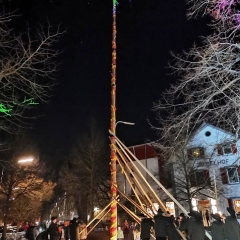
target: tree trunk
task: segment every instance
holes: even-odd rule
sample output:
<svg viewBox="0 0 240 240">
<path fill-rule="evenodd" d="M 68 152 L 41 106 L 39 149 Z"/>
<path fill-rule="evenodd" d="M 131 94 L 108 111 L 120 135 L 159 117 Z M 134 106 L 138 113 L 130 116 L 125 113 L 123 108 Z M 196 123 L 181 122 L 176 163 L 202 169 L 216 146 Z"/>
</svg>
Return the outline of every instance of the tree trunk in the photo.
<svg viewBox="0 0 240 240">
<path fill-rule="evenodd" d="M 3 229 L 2 236 L 2 240 L 6 240 L 7 227 L 7 223 L 9 210 L 9 204 L 7 204 L 7 205 L 4 216 L 3 221 Z"/>
</svg>

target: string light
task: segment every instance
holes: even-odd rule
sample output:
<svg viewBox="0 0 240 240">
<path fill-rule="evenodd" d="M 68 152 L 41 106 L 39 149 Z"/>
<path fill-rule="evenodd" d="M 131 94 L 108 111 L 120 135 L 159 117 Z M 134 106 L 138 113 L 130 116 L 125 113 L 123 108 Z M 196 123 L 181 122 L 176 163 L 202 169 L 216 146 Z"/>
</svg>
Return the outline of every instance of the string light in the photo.
<svg viewBox="0 0 240 240">
<path fill-rule="evenodd" d="M 6 115 L 7 116 L 11 116 L 11 114 L 13 110 L 14 107 L 13 105 L 18 105 L 17 104 L 17 103 L 13 101 L 13 103 L 14 104 L 12 105 L 6 104 L 0 103 L 0 112 Z M 36 102 L 35 103 L 34 98 L 27 98 L 25 97 L 22 103 L 28 105 L 37 105 L 40 104 Z"/>
</svg>

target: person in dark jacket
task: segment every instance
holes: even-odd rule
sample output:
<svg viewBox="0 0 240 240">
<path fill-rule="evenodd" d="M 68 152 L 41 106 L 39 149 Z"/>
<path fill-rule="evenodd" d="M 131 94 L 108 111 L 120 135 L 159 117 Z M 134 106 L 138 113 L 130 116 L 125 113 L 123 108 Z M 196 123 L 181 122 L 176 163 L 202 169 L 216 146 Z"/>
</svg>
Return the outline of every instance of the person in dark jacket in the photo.
<svg viewBox="0 0 240 240">
<path fill-rule="evenodd" d="M 78 223 L 76 218 L 72 218 L 74 219 L 70 221 L 69 230 L 69 234 L 70 240 L 80 240 L 80 234 L 79 223 Z"/>
<path fill-rule="evenodd" d="M 37 238 L 35 239 L 38 240 L 48 240 L 48 231 L 46 231 L 48 230 L 44 231 L 38 234 Z"/>
<path fill-rule="evenodd" d="M 202 216 L 199 212 L 195 211 L 190 211 L 189 216 L 193 217 L 195 219 L 191 219 L 189 222 L 188 231 L 188 236 L 190 240 L 205 240 L 205 231 L 202 220 Z"/>
<path fill-rule="evenodd" d="M 30 224 L 26 232 L 25 236 L 27 240 L 35 240 L 35 227 L 33 223 L 30 223 Z"/>
<path fill-rule="evenodd" d="M 184 215 L 184 213 L 182 213 L 178 216 L 182 218 L 181 225 L 180 223 L 179 229 L 184 235 L 187 239 L 188 233 L 189 217 Z"/>
<path fill-rule="evenodd" d="M 224 240 L 226 239 L 225 234 L 225 232 L 224 223 L 223 223 L 221 218 L 219 214 L 217 213 L 213 214 L 211 214 L 212 218 L 215 219 L 212 223 L 211 227 L 209 227 L 211 231 L 212 239 L 213 240 Z"/>
<path fill-rule="evenodd" d="M 226 239 L 231 240 L 240 240 L 239 224 L 236 218 L 236 214 L 234 210 L 235 209 L 227 208 L 227 211 L 231 214 L 225 220 L 225 235 Z"/>
<path fill-rule="evenodd" d="M 156 240 L 166 240 L 167 234 L 167 222 L 168 216 L 165 215 L 161 209 L 159 209 L 158 212 L 158 214 L 154 216 L 154 222 L 155 222 L 154 226 L 155 230 Z"/>
<path fill-rule="evenodd" d="M 142 218 L 141 225 L 141 233 L 140 235 L 142 240 L 149 240 L 150 238 L 150 231 L 152 226 L 154 225 L 152 219 L 148 218 L 147 218 L 143 215 L 139 216 Z"/>
<path fill-rule="evenodd" d="M 64 234 L 64 239 L 67 240 L 70 238 L 69 235 L 69 227 L 66 223 L 63 228 Z"/>
<path fill-rule="evenodd" d="M 167 218 L 167 232 L 168 240 L 181 240 L 181 237 L 176 228 L 174 224 L 174 218 L 175 217 L 171 216 Z"/>
<path fill-rule="evenodd" d="M 58 240 L 59 236 L 57 223 L 57 219 L 56 217 L 52 217 L 51 219 L 51 223 L 48 228 L 48 233 L 50 236 L 50 240 Z"/>
</svg>

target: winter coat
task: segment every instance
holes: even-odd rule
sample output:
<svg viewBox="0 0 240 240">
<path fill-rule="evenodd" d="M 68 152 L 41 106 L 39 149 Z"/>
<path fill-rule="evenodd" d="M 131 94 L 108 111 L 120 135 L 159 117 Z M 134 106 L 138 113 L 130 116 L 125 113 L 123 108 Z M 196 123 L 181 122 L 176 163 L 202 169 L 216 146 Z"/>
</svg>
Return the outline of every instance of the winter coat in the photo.
<svg viewBox="0 0 240 240">
<path fill-rule="evenodd" d="M 141 238 L 150 238 L 150 231 L 152 225 L 153 227 L 153 224 L 152 219 L 148 218 L 144 218 L 143 220 L 142 218 L 141 225 Z"/>
<path fill-rule="evenodd" d="M 126 223 L 128 222 L 124 223 L 122 227 L 123 233 L 124 235 L 128 235 L 130 232 L 130 228 L 128 223 Z"/>
<path fill-rule="evenodd" d="M 48 228 L 48 233 L 50 236 L 50 240 L 57 240 L 59 238 L 58 227 L 56 223 L 51 222 L 50 226 Z"/>
<path fill-rule="evenodd" d="M 173 222 L 174 220 L 174 218 L 172 217 L 168 217 L 167 222 L 167 232 L 168 240 L 181 240 L 181 237 L 176 228 Z"/>
<path fill-rule="evenodd" d="M 63 227 L 64 235 L 65 240 L 68 240 L 69 238 L 69 226 L 65 226 Z"/>
<path fill-rule="evenodd" d="M 224 224 L 225 223 L 217 221 L 213 221 L 212 223 L 211 230 L 212 240 L 224 240 L 226 239 L 225 235 L 225 231 Z"/>
<path fill-rule="evenodd" d="M 124 237 L 122 229 L 118 230 L 117 231 L 117 239 L 123 239 Z"/>
<path fill-rule="evenodd" d="M 86 239 L 87 237 L 87 228 L 86 224 L 82 223 L 79 225 L 79 232 L 81 232 L 80 237 L 80 239 Z"/>
<path fill-rule="evenodd" d="M 62 236 L 62 227 L 60 226 L 58 226 L 58 230 L 59 240 L 61 240 Z"/>
<path fill-rule="evenodd" d="M 25 235 L 26 239 L 31 240 L 35 240 L 35 226 L 29 226 L 27 230 Z"/>
<path fill-rule="evenodd" d="M 167 235 L 167 227 L 168 217 L 164 216 L 161 213 L 154 216 L 154 218 L 155 224 L 154 225 L 155 233 L 156 237 L 166 237 Z"/>
<path fill-rule="evenodd" d="M 133 237 L 134 235 L 133 239 L 136 240 L 140 240 L 140 238 L 141 232 L 137 230 L 133 230 Z M 150 229 L 149 228 L 149 230 L 150 230 Z"/>
<path fill-rule="evenodd" d="M 240 240 L 239 224 L 236 218 L 234 218 L 230 216 L 226 218 L 224 228 L 225 226 L 225 235 L 226 239 L 231 240 Z"/>
<path fill-rule="evenodd" d="M 48 240 L 48 231 L 46 231 L 48 230 L 44 231 L 38 234 L 37 238 L 35 239 L 38 240 Z"/>
<path fill-rule="evenodd" d="M 189 219 L 188 235 L 190 240 L 205 240 L 205 230 L 203 224 L 203 222 L 201 221 L 197 221 L 193 219 L 191 219 L 190 221 Z"/>
<path fill-rule="evenodd" d="M 70 240 L 79 240 L 80 238 L 79 231 L 80 233 L 79 224 L 75 221 L 74 221 L 70 223 L 69 228 L 69 234 Z"/>
<path fill-rule="evenodd" d="M 179 230 L 182 231 L 183 231 L 187 233 L 188 231 L 188 227 L 190 219 L 186 217 L 185 216 L 182 220 L 181 225 L 180 223 Z"/>
</svg>

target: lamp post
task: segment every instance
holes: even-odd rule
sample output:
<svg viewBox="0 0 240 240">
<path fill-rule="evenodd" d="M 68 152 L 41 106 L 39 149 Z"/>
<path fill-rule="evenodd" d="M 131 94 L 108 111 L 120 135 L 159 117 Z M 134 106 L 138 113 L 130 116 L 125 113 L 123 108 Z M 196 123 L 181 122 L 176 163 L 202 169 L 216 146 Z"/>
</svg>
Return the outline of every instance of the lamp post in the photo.
<svg viewBox="0 0 240 240">
<path fill-rule="evenodd" d="M 135 125 L 135 123 L 131 122 L 121 121 L 117 121 L 115 125 L 115 131 L 116 133 L 116 128 L 118 123 L 121 123 L 127 125 Z"/>
</svg>

